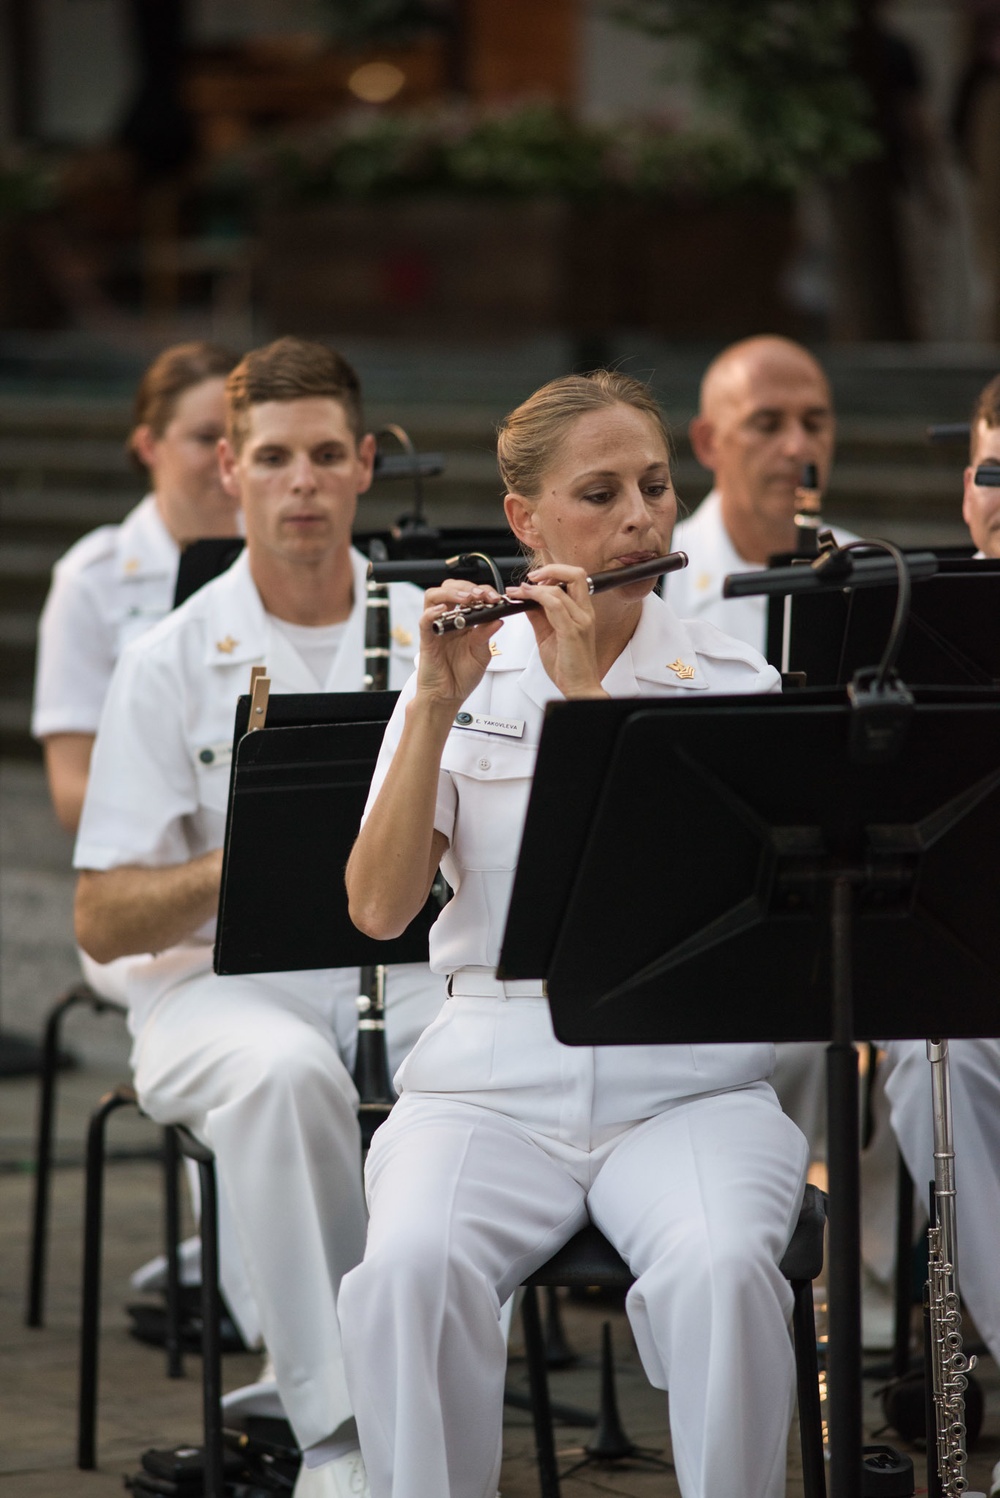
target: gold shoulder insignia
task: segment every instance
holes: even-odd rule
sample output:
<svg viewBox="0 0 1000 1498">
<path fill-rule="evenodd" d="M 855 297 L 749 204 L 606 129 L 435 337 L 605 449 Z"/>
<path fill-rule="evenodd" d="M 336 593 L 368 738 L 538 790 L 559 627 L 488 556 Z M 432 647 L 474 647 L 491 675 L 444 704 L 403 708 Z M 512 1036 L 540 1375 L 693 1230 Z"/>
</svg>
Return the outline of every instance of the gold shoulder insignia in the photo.
<svg viewBox="0 0 1000 1498">
<path fill-rule="evenodd" d="M 238 640 L 233 639 L 231 635 L 227 634 L 223 639 L 216 642 L 216 648 L 219 652 L 227 655 L 232 653 L 235 648 L 239 643 Z"/>
<path fill-rule="evenodd" d="M 672 662 L 667 664 L 667 668 L 675 673 L 680 680 L 692 680 L 695 675 L 695 667 L 681 661 L 679 657 Z"/>
<path fill-rule="evenodd" d="M 411 646 L 413 642 L 413 638 L 411 632 L 397 624 L 391 631 L 391 637 L 396 644 L 403 648 Z"/>
</svg>

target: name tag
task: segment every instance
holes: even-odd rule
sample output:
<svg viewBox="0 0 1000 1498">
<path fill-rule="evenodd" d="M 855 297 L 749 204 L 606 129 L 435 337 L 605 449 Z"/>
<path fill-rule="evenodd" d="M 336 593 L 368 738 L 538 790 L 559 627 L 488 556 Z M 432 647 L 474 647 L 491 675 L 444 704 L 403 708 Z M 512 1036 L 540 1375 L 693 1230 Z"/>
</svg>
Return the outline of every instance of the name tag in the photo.
<svg viewBox="0 0 1000 1498">
<path fill-rule="evenodd" d="M 456 716 L 453 727 L 497 735 L 518 738 L 523 736 L 525 720 L 505 720 L 461 711 Z"/>
</svg>

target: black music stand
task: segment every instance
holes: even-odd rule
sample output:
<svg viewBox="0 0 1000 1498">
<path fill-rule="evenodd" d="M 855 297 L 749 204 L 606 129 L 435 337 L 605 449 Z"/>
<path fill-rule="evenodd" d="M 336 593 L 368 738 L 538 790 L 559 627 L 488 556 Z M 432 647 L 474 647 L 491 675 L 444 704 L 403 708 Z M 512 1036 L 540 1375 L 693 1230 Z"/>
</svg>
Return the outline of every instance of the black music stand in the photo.
<svg viewBox="0 0 1000 1498">
<path fill-rule="evenodd" d="M 1000 685 L 1000 561 L 943 556 L 936 576 L 914 580 L 908 625 L 897 663 L 899 674 L 910 686 L 923 684 L 975 687 Z M 826 687 L 848 683 L 858 669 L 879 660 L 891 626 L 897 588 L 892 584 L 858 591 L 800 594 L 789 599 L 784 640 L 773 647 L 769 630 L 769 656 L 774 664 L 784 656 L 787 671 L 805 673 L 807 686 Z M 775 602 L 784 614 L 784 599 Z"/>
<path fill-rule="evenodd" d="M 343 871 L 359 827 L 383 733 L 399 693 L 390 692 L 275 694 L 269 698 L 265 728 L 247 733 L 250 697 L 238 699 L 214 966 L 219 974 L 304 970 L 427 961 L 428 932 L 441 907 L 433 896 L 403 934 L 390 941 L 377 941 L 361 933 L 349 919 Z"/>
<path fill-rule="evenodd" d="M 852 758 L 852 710 L 840 693 L 782 697 L 553 703 L 547 713 L 498 972 L 505 978 L 546 978 L 556 1034 L 567 1044 L 827 1039 L 830 1125 L 830 1372 L 831 1490 L 836 1498 L 857 1498 L 861 1490 L 861 1385 L 856 1038 L 993 1034 L 1000 961 L 995 941 L 994 863 L 1000 832 L 1000 692 L 966 694 L 919 692 L 902 751 L 889 763 L 860 763 Z"/>
<path fill-rule="evenodd" d="M 439 558 L 464 553 L 485 552 L 493 557 L 519 554 L 518 544 L 508 527 L 428 527 L 423 529 L 406 531 L 354 532 L 352 543 L 367 555 L 372 541 L 378 539 L 384 546 L 387 557 L 394 561 Z M 172 607 L 179 607 L 197 590 L 229 568 L 244 549 L 244 538 L 239 537 L 207 538 L 190 542 L 181 553 Z M 452 570 L 451 576 L 480 577 L 475 568 Z M 442 573 L 427 577 L 413 579 L 425 587 L 440 581 Z M 508 578 L 512 569 L 509 565 L 504 570 Z M 528 563 L 519 556 L 519 560 L 524 567 Z"/>
</svg>

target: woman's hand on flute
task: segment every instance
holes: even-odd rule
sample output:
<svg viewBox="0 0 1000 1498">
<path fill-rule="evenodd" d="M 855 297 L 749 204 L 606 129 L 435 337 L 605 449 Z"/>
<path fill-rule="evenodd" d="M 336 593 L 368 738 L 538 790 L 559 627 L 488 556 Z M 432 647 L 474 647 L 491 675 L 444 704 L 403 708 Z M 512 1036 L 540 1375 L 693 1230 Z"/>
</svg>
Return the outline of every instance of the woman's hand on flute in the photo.
<svg viewBox="0 0 1000 1498">
<path fill-rule="evenodd" d="M 508 596 L 529 599 L 539 606 L 526 614 L 534 630 L 541 659 L 548 676 L 566 698 L 606 697 L 597 660 L 596 619 L 586 573 L 582 568 L 560 563 L 551 563 L 532 570 L 528 575 L 532 582 L 508 589 Z"/>
<path fill-rule="evenodd" d="M 432 630 L 433 621 L 443 613 L 458 606 L 499 602 L 502 596 L 491 587 L 452 578 L 425 594 L 425 609 L 420 622 L 420 652 L 418 666 L 418 696 L 452 714 L 458 710 L 482 679 L 490 659 L 490 639 L 502 626 L 502 619 L 488 622 L 474 628 L 438 635 Z"/>
</svg>

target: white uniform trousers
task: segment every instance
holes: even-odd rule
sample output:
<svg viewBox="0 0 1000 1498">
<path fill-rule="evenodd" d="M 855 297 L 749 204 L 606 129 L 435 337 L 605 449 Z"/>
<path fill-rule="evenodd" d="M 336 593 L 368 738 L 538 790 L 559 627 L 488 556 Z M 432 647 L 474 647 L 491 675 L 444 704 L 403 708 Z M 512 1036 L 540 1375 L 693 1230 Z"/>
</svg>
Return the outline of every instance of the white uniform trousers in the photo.
<svg viewBox="0 0 1000 1498">
<path fill-rule="evenodd" d="M 284 1409 L 303 1448 L 327 1437 L 352 1414 L 343 1371 L 336 1303 L 341 1277 L 362 1257 L 365 1227 L 356 1091 L 350 1076 L 356 1021 L 355 996 L 335 974 L 312 973 L 221 977 L 208 973 L 187 980 L 161 996 L 137 1040 L 133 1055 L 136 1086 L 143 1109 L 159 1123 L 183 1123 L 212 1148 L 216 1158 L 223 1222 L 231 1222 L 250 1285 Z M 397 1061 L 434 1012 L 428 1001 L 438 986 L 425 969 L 395 969 L 387 1025 Z"/>
<path fill-rule="evenodd" d="M 261 1337 L 260 1322 L 232 1224 L 227 1196 L 221 1186 L 218 1192 L 220 1277 L 227 1303 L 245 1343 L 251 1347 L 258 1345 Z M 128 975 L 137 963 L 150 960 L 142 957 L 124 957 L 105 964 L 96 963 L 85 951 L 77 948 L 84 979 L 94 991 L 109 1002 L 126 1010 L 128 1005 Z M 200 1216 L 198 1169 L 196 1163 L 186 1158 L 183 1162 L 195 1215 Z M 200 1276 L 197 1253 L 200 1247 L 196 1238 L 181 1244 L 182 1282 L 189 1264 L 194 1266 L 191 1273 Z M 157 1260 L 150 1265 L 141 1267 L 137 1274 L 156 1266 Z"/>
<path fill-rule="evenodd" d="M 1000 1149 L 1000 1039 L 966 1039 L 949 1041 L 949 1052 L 955 1158 L 958 1275 L 962 1299 L 995 1361 L 1000 1361 Z M 885 1088 L 891 1107 L 891 1122 L 902 1154 L 915 1183 L 917 1200 L 927 1203 L 927 1184 L 934 1177 L 931 1072 L 924 1041 L 892 1041 L 886 1047 L 890 1064 Z"/>
<path fill-rule="evenodd" d="M 783 1498 L 786 1446 L 794 1395 L 794 1366 L 789 1327 L 792 1292 L 777 1267 L 797 1219 L 807 1161 L 806 1143 L 764 1082 L 681 1100 L 649 1120 L 607 1131 L 603 1141 L 555 1139 L 489 1109 L 427 1093 L 405 1093 L 372 1145 L 366 1172 L 371 1216 L 365 1260 L 344 1281 L 339 1304 L 348 1377 L 373 1498 L 494 1498 L 500 1469 L 506 1345 L 498 1323 L 499 1307 L 521 1281 L 591 1217 L 620 1251 L 637 1277 L 626 1304 L 643 1364 L 654 1386 L 669 1389 L 674 1458 L 684 1498 Z"/>
</svg>

